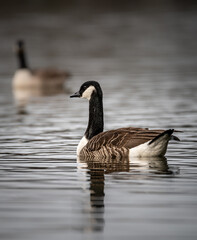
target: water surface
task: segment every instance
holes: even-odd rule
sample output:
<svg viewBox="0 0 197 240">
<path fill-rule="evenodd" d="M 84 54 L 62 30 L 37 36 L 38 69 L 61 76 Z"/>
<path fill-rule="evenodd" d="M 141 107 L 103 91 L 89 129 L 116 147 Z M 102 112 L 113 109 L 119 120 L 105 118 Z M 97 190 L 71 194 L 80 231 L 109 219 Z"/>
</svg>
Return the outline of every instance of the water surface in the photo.
<svg viewBox="0 0 197 240">
<path fill-rule="evenodd" d="M 171 10 L 162 12 L 129 12 L 99 13 L 90 16 L 59 13 L 16 13 L 9 17 L 3 16 L 0 23 L 1 38 L 5 47 L 1 49 L 0 70 L 0 174 L 1 178 L 0 185 L 1 196 L 0 201 L 0 233 L 1 239 L 27 240 L 32 239 L 144 239 L 148 240 L 165 239 L 196 239 L 197 233 L 197 158 L 197 110 L 196 31 L 196 11 L 183 12 Z M 69 95 L 77 91 L 82 82 L 93 79 L 99 81 L 104 92 L 105 130 L 127 126 L 157 128 L 174 128 L 185 132 L 176 134 L 182 142 L 171 142 L 165 159 L 136 159 L 130 162 L 125 158 L 121 162 L 113 161 L 105 162 L 77 161 L 76 147 L 86 128 L 88 112 L 88 103 L 80 99 L 70 99 Z M 23 113 L 18 109 L 21 93 L 12 92 L 11 79 L 16 64 L 10 48 L 17 37 L 25 37 L 29 54 L 29 61 L 34 67 L 53 65 L 63 69 L 69 69 L 74 75 L 66 84 L 66 91 L 57 95 L 41 96 L 29 96 L 24 94 L 22 100 Z"/>
</svg>

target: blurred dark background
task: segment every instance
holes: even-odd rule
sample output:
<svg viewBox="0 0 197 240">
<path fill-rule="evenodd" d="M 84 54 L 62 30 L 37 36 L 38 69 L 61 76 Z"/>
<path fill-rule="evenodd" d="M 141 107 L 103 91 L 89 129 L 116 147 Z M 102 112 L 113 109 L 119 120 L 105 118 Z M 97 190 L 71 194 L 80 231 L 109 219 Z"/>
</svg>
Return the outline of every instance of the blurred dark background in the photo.
<svg viewBox="0 0 197 240">
<path fill-rule="evenodd" d="M 181 10 L 187 10 L 194 9 L 197 5 L 196 0 L 190 0 L 186 1 L 182 0 L 140 0 L 136 1 L 128 0 L 93 0 L 95 1 L 87 0 L 55 0 L 57 1 L 51 0 L 34 0 L 36 1 L 28 0 L 17 0 L 13 1 L 9 0 L 1 4 L 1 13 L 8 14 L 9 12 L 12 13 L 18 10 L 21 11 L 42 11 L 47 12 L 56 10 L 67 11 L 75 9 L 75 11 L 90 11 L 89 13 L 93 12 L 106 11 L 146 11 L 163 10 L 163 11 L 172 9 Z"/>
<path fill-rule="evenodd" d="M 40 0 L 30 1 L 20 0 L 12 1 L 8 0 L 3 2 L 0 9 L 0 36 L 1 40 L 0 53 L 0 74 L 12 75 L 17 65 L 12 49 L 14 44 L 17 39 L 24 39 L 26 43 L 26 47 L 28 54 L 28 61 L 32 67 L 49 66 L 57 66 L 61 68 L 71 70 L 74 75 L 98 75 L 132 73 L 146 73 L 181 72 L 187 73 L 196 71 L 197 53 L 196 41 L 197 25 L 197 5 L 196 1 L 160 0 L 145 0 L 133 1 L 125 0 L 119 1 L 115 0 L 99 0 L 95 1 L 87 0 L 54 1 L 46 0 Z"/>
</svg>

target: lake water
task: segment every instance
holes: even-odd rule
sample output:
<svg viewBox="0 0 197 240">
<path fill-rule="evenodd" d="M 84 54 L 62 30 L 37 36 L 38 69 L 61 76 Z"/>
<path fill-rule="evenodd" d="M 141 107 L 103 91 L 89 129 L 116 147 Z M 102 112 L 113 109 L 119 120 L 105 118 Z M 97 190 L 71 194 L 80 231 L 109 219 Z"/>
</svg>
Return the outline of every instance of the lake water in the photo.
<svg viewBox="0 0 197 240">
<path fill-rule="evenodd" d="M 165 240 L 196 239 L 197 235 L 197 87 L 197 49 L 196 45 L 197 29 L 197 15 L 195 10 L 179 11 L 170 8 L 164 11 L 153 11 L 99 12 L 95 14 L 54 12 L 49 13 L 21 12 L 1 16 L 0 27 L 2 45 L 0 61 L 0 201 L 0 236 L 2 240 L 69 239 L 112 239 Z M 182 142 L 170 142 L 165 159 L 138 159 L 106 162 L 76 161 L 76 147 L 86 128 L 88 115 L 88 102 L 81 99 L 70 99 L 69 95 L 77 91 L 83 82 L 92 79 L 100 82 L 104 93 L 105 130 L 127 126 L 157 128 L 163 129 L 174 128 L 184 132 L 176 133 Z M 25 93 L 12 92 L 11 79 L 16 67 L 12 46 L 16 39 L 21 37 L 25 38 L 29 62 L 33 66 L 57 66 L 61 69 L 68 69 L 73 76 L 65 83 L 66 92 L 45 97 L 40 94 L 31 97 Z"/>
</svg>

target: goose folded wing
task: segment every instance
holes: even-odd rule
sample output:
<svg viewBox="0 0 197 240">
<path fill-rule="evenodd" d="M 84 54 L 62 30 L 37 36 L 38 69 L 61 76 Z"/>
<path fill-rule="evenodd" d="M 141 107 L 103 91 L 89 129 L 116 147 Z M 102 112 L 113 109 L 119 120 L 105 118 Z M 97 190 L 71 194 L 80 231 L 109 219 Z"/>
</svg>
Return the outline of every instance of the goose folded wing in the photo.
<svg viewBox="0 0 197 240">
<path fill-rule="evenodd" d="M 47 68 L 45 69 L 33 69 L 32 72 L 33 75 L 41 78 L 47 81 L 48 80 L 55 78 L 64 78 L 69 76 L 69 75 L 66 71 L 62 71 L 58 69 L 54 68 Z"/>
<path fill-rule="evenodd" d="M 92 138 L 87 144 L 85 148 L 89 151 L 97 151 L 103 147 L 115 147 L 120 148 L 124 147 L 129 149 L 132 148 L 149 141 L 153 139 L 163 132 L 165 131 L 163 130 L 151 130 L 140 128 L 119 128 L 121 129 L 112 130 L 100 133 Z"/>
</svg>

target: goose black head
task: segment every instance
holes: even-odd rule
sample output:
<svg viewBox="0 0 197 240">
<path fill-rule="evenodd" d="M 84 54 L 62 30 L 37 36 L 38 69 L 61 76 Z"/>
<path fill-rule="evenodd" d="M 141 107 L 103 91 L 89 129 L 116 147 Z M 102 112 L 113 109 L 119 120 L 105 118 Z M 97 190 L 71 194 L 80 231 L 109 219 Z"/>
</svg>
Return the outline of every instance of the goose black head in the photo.
<svg viewBox="0 0 197 240">
<path fill-rule="evenodd" d="M 85 98 L 89 100 L 93 97 L 91 96 L 96 96 L 96 95 L 101 98 L 102 98 L 102 91 L 99 83 L 95 81 L 88 81 L 84 83 L 83 82 L 82 86 L 81 86 L 79 91 L 69 97 L 73 98 L 74 97 Z"/>
</svg>

